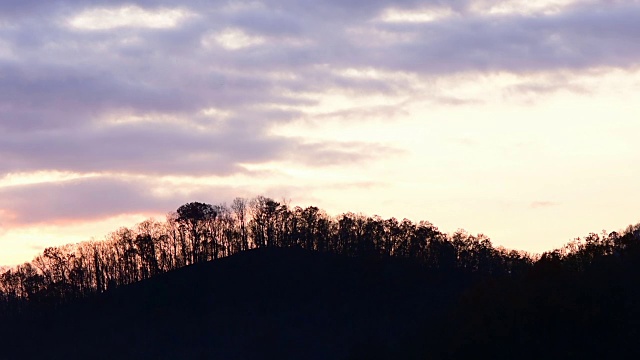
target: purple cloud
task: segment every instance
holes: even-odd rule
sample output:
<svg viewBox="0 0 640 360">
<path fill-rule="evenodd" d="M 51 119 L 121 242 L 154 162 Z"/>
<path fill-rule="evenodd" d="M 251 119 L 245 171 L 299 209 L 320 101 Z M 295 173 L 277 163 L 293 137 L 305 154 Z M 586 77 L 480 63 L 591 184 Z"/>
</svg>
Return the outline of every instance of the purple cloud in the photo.
<svg viewBox="0 0 640 360">
<path fill-rule="evenodd" d="M 8 222 L 13 225 L 27 225 L 43 223 L 85 220 L 98 220 L 108 216 L 123 214 L 169 212 L 175 210 L 179 206 L 194 199 L 213 203 L 228 202 L 238 195 L 233 187 L 212 185 L 204 187 L 194 187 L 188 194 L 182 193 L 170 193 L 162 196 L 154 195 L 150 190 L 154 184 L 148 180 L 129 180 L 110 177 L 92 177 L 53 183 L 43 183 L 0 188 L 0 210 L 10 214 L 14 217 Z M 38 200 L 34 207 L 34 199 Z"/>
<path fill-rule="evenodd" d="M 164 199 L 150 196 L 144 184 L 122 180 L 106 178 L 90 178 L 56 183 L 46 183 L 4 188 L 0 188 L 0 208 L 16 217 L 11 222 L 15 224 L 35 224 L 45 222 L 67 221 L 81 219 L 97 219 L 114 214 L 121 213 L 124 208 L 128 213 L 145 212 L 153 212 L 154 209 L 163 208 L 171 209 L 175 204 L 175 199 Z M 34 207 L 34 199 L 39 203 Z"/>
<path fill-rule="evenodd" d="M 635 3 L 607 5 L 591 2 L 567 7 L 552 15 L 489 15 L 470 12 L 473 1 L 429 1 L 401 0 L 315 1 L 273 0 L 228 11 L 228 1 L 111 1 L 101 0 L 57 1 L 9 0 L 0 4 L 0 176 L 19 171 L 57 170 L 138 175 L 229 175 L 247 171 L 240 164 L 286 161 L 315 166 L 366 162 L 378 156 L 396 155 L 399 150 L 366 141 L 309 143 L 305 139 L 273 135 L 272 126 L 297 120 L 322 121 L 322 116 L 306 113 L 304 107 L 317 105 L 315 97 L 300 94 L 324 94 L 336 89 L 362 94 L 411 94 L 413 85 L 405 78 L 355 78 L 338 71 L 350 68 L 396 71 L 427 78 L 460 73 L 507 72 L 518 74 L 564 70 L 568 72 L 600 67 L 635 68 L 640 62 L 640 47 L 635 46 L 640 35 L 640 5 Z M 144 184 L 103 179 L 51 185 L 0 189 L 5 207 L 15 202 L 16 210 L 37 198 L 50 199 L 32 218 L 44 221 L 69 198 L 72 204 L 101 202 L 100 193 L 110 194 L 104 206 L 106 213 L 169 206 L 150 195 Z M 71 27 L 68 19 L 95 7 L 113 7 L 132 4 L 151 11 L 167 8 L 183 8 L 194 14 L 174 27 L 161 29 L 127 26 L 91 31 Z M 427 5 L 451 8 L 457 16 L 423 23 L 389 23 L 378 20 L 385 8 L 411 9 Z M 248 46 L 228 49 L 215 38 L 227 28 L 260 40 Z M 368 114 L 366 109 L 346 109 L 323 116 L 361 121 Z M 427 100 L 455 105 L 467 101 L 435 92 L 424 95 Z M 127 115 L 150 118 L 147 122 L 113 124 L 105 121 Z M 556 88 L 531 84 L 512 89 L 521 92 L 546 92 Z M 203 115 L 202 110 L 214 108 L 228 115 Z M 119 194 L 143 203 L 139 209 L 134 201 L 118 202 Z M 380 107 L 380 114 L 404 110 Z M 381 40 L 380 33 L 398 41 Z M 541 201 L 532 207 L 546 206 Z"/>
</svg>

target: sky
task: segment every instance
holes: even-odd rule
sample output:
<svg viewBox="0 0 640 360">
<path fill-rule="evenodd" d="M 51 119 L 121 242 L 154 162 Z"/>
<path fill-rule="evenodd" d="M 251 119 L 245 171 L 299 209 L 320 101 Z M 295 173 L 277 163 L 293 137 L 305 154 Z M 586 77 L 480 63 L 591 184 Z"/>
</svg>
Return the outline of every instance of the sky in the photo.
<svg viewBox="0 0 640 360">
<path fill-rule="evenodd" d="M 429 221 L 448 234 L 460 228 L 489 236 L 495 245 L 535 252 L 553 249 L 589 232 L 615 231 L 640 221 L 640 44 L 640 1 L 590 0 L 422 0 L 124 1 L 79 0 L 69 1 L 4 0 L 0 5 L 0 264 L 11 265 L 30 260 L 45 247 L 103 238 L 108 232 L 154 217 L 160 219 L 186 202 L 228 203 L 235 197 L 267 196 L 298 206 L 318 206 L 334 216 L 346 212 Z"/>
</svg>

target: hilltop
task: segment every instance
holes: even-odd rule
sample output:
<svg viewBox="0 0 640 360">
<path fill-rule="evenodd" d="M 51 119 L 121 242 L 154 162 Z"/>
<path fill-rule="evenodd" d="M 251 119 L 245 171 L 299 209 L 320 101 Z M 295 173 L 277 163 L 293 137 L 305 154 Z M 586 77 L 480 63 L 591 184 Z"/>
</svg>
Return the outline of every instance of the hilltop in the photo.
<svg viewBox="0 0 640 360">
<path fill-rule="evenodd" d="M 91 242 L 47 249 L 32 261 L 0 274 L 0 338 L 3 342 L 0 359 L 347 359 L 456 359 L 473 357 L 534 359 L 545 358 L 627 358 L 640 355 L 635 341 L 640 334 L 640 224 L 619 232 L 592 234 L 540 255 L 494 247 L 487 236 L 464 233 L 444 234 L 427 221 L 416 223 L 346 213 L 334 218 L 314 207 L 293 209 L 265 197 L 249 202 L 238 200 L 230 208 L 199 203 L 184 204 L 163 223 L 146 221 L 132 229 L 121 228 L 102 242 Z"/>
<path fill-rule="evenodd" d="M 344 359 L 374 356 L 385 358 L 393 354 L 417 352 L 414 346 L 421 345 L 418 336 L 423 334 L 428 324 L 436 319 L 460 293 L 468 279 L 462 276 L 456 279 L 428 273 L 420 267 L 408 261 L 358 259 L 297 249 L 268 248 L 248 251 L 211 262 L 196 264 L 108 292 L 94 298 L 69 304 L 56 311 L 11 328 L 10 338 L 15 358 L 82 359 L 90 358 L 119 359 L 268 359 Z"/>
</svg>

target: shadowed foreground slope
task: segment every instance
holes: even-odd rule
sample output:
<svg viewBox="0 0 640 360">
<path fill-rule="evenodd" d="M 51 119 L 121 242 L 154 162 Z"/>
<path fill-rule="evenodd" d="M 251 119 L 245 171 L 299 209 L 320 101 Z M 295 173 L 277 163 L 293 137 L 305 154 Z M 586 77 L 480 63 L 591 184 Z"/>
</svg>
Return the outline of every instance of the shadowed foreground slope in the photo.
<svg viewBox="0 0 640 360">
<path fill-rule="evenodd" d="M 472 236 L 462 230 L 447 236 L 430 223 L 362 216 L 348 213 L 333 219 L 315 207 L 293 209 L 261 196 L 249 204 L 240 198 L 231 208 L 195 202 L 183 205 L 163 223 L 149 221 L 111 233 L 107 240 L 46 249 L 32 261 L 0 273 L 0 359 L 459 359 L 466 358 L 535 359 L 640 358 L 637 343 L 640 330 L 640 223 L 620 232 L 592 234 L 539 256 L 494 247 L 485 235 Z"/>
<path fill-rule="evenodd" d="M 290 248 L 269 247 L 245 251 L 225 258 L 188 266 L 81 300 L 70 300 L 53 311 L 36 303 L 18 316 L 9 316 L 2 326 L 0 359 L 413 359 L 455 359 L 478 358 L 505 359 L 637 359 L 640 355 L 637 339 L 640 334 L 640 232 L 636 227 L 622 235 L 612 234 L 602 240 L 590 237 L 572 252 L 555 251 L 543 254 L 530 269 L 520 274 L 474 272 L 464 268 L 434 269 L 410 258 L 354 257 Z"/>
<path fill-rule="evenodd" d="M 304 359 L 411 358 L 414 353 L 424 353 L 426 324 L 432 325 L 468 284 L 469 280 L 450 272 L 446 278 L 427 272 L 407 261 L 391 260 L 368 260 L 318 253 L 297 249 L 267 248 L 244 252 L 224 259 L 194 265 L 112 291 L 93 299 L 65 306 L 54 314 L 13 325 L 10 334 L 3 337 L 8 342 L 5 353 L 8 358 L 84 359 L 89 358 L 120 359 Z"/>
</svg>

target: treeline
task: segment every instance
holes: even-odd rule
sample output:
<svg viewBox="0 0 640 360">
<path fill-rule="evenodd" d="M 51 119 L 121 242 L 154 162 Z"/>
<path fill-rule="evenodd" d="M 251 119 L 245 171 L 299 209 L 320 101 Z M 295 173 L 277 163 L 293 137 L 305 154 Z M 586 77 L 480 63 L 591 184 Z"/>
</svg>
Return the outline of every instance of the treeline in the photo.
<svg viewBox="0 0 640 360">
<path fill-rule="evenodd" d="M 400 257 L 414 259 L 431 268 L 449 270 L 458 268 L 485 274 L 507 275 L 524 271 L 532 265 L 532 258 L 525 253 L 494 248 L 488 238 L 482 235 L 473 236 L 461 231 L 448 237 L 430 223 L 422 221 L 416 224 L 408 220 L 385 219 L 348 213 L 332 218 L 316 207 L 294 208 L 269 198 L 260 196 L 251 200 L 236 198 L 229 207 L 224 204 L 216 205 L 194 202 L 183 205 L 168 215 L 165 222 L 147 220 L 131 228 L 124 227 L 108 235 L 105 241 L 85 242 L 78 244 L 47 248 L 31 262 L 6 271 L 0 277 L 0 294 L 5 312 L 19 312 L 28 304 L 56 305 L 71 299 L 80 298 L 152 277 L 156 275 L 189 265 L 231 255 L 249 249 L 267 247 L 295 247 L 350 256 L 371 257 Z"/>
<path fill-rule="evenodd" d="M 444 358 L 457 358 L 478 357 L 531 359 L 550 358 L 612 358 L 623 359 L 640 357 L 640 348 L 636 345 L 640 330 L 640 243 L 640 224 L 628 227 L 625 231 L 599 234 L 592 233 L 582 239 L 576 239 L 560 249 L 548 252 L 539 257 L 525 277 L 516 281 L 512 279 L 492 280 L 483 282 L 466 293 L 447 321 L 448 336 L 443 341 L 447 354 Z"/>
<path fill-rule="evenodd" d="M 56 306 L 73 299 L 83 298 L 193 264 L 217 259 L 250 249 L 266 247 L 294 247 L 349 256 L 374 258 L 393 257 L 410 259 L 436 271 L 462 271 L 490 277 L 516 277 L 525 275 L 536 267 L 563 266 L 580 271 L 591 264 L 609 256 L 621 256 L 631 248 L 637 248 L 640 227 L 631 227 L 622 234 L 615 233 L 599 235 L 592 234 L 583 240 L 574 241 L 564 248 L 535 257 L 524 252 L 494 247 L 489 238 L 483 235 L 474 236 L 462 231 L 449 235 L 442 233 L 431 223 L 424 221 L 417 223 L 351 213 L 332 217 L 316 207 L 294 207 L 260 196 L 251 200 L 236 198 L 230 206 L 194 202 L 183 205 L 168 215 L 166 221 L 147 220 L 131 228 L 124 227 L 108 235 L 106 240 L 47 248 L 30 262 L 6 271 L 0 275 L 0 314 L 17 314 L 28 309 Z"/>
</svg>

